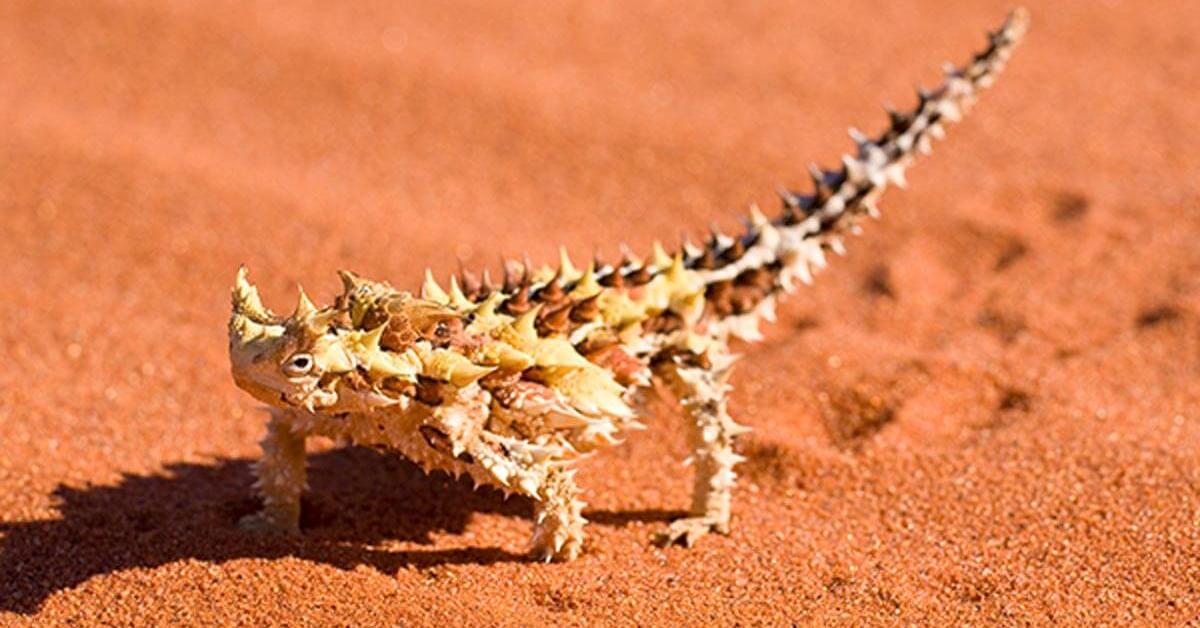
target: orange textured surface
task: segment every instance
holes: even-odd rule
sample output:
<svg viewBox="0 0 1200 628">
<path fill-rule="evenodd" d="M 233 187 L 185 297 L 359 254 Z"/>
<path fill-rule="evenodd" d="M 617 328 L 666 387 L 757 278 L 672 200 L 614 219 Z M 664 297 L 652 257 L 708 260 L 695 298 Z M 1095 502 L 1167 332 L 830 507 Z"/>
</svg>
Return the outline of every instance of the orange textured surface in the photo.
<svg viewBox="0 0 1200 628">
<path fill-rule="evenodd" d="M 802 185 L 809 160 L 831 163 L 851 145 L 842 128 L 879 129 L 882 101 L 909 104 L 914 81 L 934 82 L 942 60 L 964 61 L 1008 9 L 1002 2 L 710 3 L 427 3 L 207 2 L 10 0 L 0 4 L 0 262 L 5 271 L 0 348 L 0 623 L 410 625 L 1012 623 L 1182 623 L 1200 613 L 1200 171 L 1198 4 L 1193 2 L 1099 3 L 1031 0 L 1032 32 L 995 88 L 910 175 L 910 189 L 885 196 L 883 214 L 812 286 L 788 301 L 764 343 L 748 347 L 735 378 L 734 416 L 751 427 L 731 537 L 706 537 L 694 550 L 651 548 L 649 534 L 689 503 L 681 421 L 665 403 L 653 408 L 648 432 L 583 469 L 591 543 L 582 560 L 561 566 L 524 563 L 530 505 L 418 472 L 402 461 L 367 451 L 327 449 L 314 455 L 302 540 L 247 539 L 233 523 L 254 508 L 248 471 L 265 421 L 228 378 L 225 331 L 229 288 L 237 263 L 248 263 L 271 305 L 290 306 L 296 281 L 327 301 L 342 266 L 413 288 L 427 265 L 445 277 L 460 258 L 494 268 L 501 253 L 548 261 L 561 243 L 585 256 L 702 229 L 711 219 L 731 228 L 751 200 L 772 208 L 776 184 Z"/>
</svg>

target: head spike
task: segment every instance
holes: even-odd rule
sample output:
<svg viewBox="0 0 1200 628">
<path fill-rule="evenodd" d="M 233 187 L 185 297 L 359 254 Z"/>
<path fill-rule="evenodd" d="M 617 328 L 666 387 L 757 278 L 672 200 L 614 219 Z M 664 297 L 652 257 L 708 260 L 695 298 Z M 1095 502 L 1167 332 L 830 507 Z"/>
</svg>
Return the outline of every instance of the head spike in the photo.
<svg viewBox="0 0 1200 628">
<path fill-rule="evenodd" d="M 448 293 L 449 301 L 449 305 L 454 308 L 460 310 L 466 309 L 472 306 L 472 302 L 468 299 L 461 289 L 456 276 L 451 276 L 450 281 L 450 289 Z"/>
<path fill-rule="evenodd" d="M 450 300 L 449 296 L 440 286 L 436 281 L 430 269 L 426 269 L 424 281 L 421 290 L 421 298 L 441 304 L 448 304 Z"/>
<path fill-rule="evenodd" d="M 298 285 L 298 301 L 291 318 L 297 320 L 302 320 L 311 316 L 317 312 L 317 308 L 306 294 L 302 286 Z"/>
<path fill-rule="evenodd" d="M 343 285 L 344 292 L 347 294 L 354 292 L 367 282 L 356 274 L 348 270 L 343 269 L 338 271 L 338 273 Z"/>
<path fill-rule="evenodd" d="M 263 305 L 257 288 L 248 282 L 248 270 L 243 264 L 238 270 L 235 279 L 235 283 L 231 299 L 234 312 L 240 314 L 257 323 L 272 323 L 277 321 L 276 315 Z"/>
</svg>

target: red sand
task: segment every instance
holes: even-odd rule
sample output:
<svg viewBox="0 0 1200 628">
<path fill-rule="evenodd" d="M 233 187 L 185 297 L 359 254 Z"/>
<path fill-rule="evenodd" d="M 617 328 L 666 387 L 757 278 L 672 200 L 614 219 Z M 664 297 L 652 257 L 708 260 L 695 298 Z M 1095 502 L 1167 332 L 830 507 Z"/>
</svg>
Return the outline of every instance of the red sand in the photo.
<svg viewBox="0 0 1200 628">
<path fill-rule="evenodd" d="M 649 534 L 688 503 L 681 422 L 665 404 L 655 409 L 650 430 L 585 469 L 592 545 L 578 563 L 547 566 L 523 562 L 530 506 L 419 473 L 402 461 L 355 449 L 315 454 L 302 541 L 247 539 L 232 524 L 253 508 L 248 469 L 264 419 L 226 374 L 227 290 L 238 262 L 247 262 L 277 308 L 291 307 L 296 280 L 327 300 L 342 266 L 411 287 L 427 265 L 448 274 L 458 256 L 492 266 L 501 253 L 547 260 L 559 244 L 614 254 L 621 239 L 639 248 L 715 219 L 730 226 L 750 200 L 771 207 L 776 183 L 802 184 L 808 160 L 831 162 L 850 145 L 841 129 L 882 125 L 881 100 L 908 104 L 913 81 L 932 82 L 943 59 L 964 60 L 1005 12 L 1004 2 L 800 3 L 646 3 L 642 8 L 507 2 L 284 3 L 12 0 L 0 3 L 0 266 L 6 270 L 0 337 L 0 618 L 6 623 L 408 625 L 1014 623 L 1180 624 L 1200 613 L 1200 254 L 1199 4 L 1031 1 L 1034 30 L 995 89 L 884 204 L 884 214 L 817 283 L 788 302 L 765 343 L 749 347 L 736 378 L 735 416 L 753 427 L 731 536 L 706 538 L 694 550 L 651 548 Z"/>
</svg>

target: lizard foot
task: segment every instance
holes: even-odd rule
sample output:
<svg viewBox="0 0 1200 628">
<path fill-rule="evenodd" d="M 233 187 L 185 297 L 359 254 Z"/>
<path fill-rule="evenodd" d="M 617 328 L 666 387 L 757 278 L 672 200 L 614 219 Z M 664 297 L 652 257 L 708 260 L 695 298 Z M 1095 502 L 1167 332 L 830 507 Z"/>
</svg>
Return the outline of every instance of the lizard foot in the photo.
<svg viewBox="0 0 1200 628">
<path fill-rule="evenodd" d="M 264 511 L 242 517 L 238 522 L 238 527 L 244 531 L 260 535 L 293 535 L 299 533 L 299 526 L 295 523 L 289 524 L 282 522 L 277 518 Z"/>
<path fill-rule="evenodd" d="M 575 560 L 582 552 L 583 546 L 583 539 L 582 535 L 563 534 L 564 530 L 557 534 L 552 533 L 535 540 L 531 554 L 532 558 L 541 562 L 567 562 Z"/>
<path fill-rule="evenodd" d="M 695 517 L 680 518 L 672 522 L 662 530 L 656 533 L 654 539 L 656 544 L 663 547 L 677 543 L 681 543 L 686 547 L 692 547 L 696 541 L 710 532 L 715 532 L 723 534 L 728 534 L 728 523 L 719 521 L 710 517 L 699 516 Z"/>
</svg>

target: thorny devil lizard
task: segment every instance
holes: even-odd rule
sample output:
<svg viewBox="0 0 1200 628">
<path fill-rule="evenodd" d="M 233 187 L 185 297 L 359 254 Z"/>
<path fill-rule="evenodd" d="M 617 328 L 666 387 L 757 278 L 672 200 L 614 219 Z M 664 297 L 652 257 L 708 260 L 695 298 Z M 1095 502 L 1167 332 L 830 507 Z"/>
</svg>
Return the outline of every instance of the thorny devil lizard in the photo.
<svg viewBox="0 0 1200 628">
<path fill-rule="evenodd" d="M 1017 8 L 989 38 L 988 46 L 963 67 L 948 66 L 943 84 L 934 91 L 920 90 L 918 106 L 907 114 L 890 110 L 890 126 L 874 140 L 852 130 L 858 154 L 843 157 L 840 170 L 812 169 L 814 191 L 809 196 L 782 191 L 783 213 L 772 220 L 752 208 L 745 234 L 735 237 L 716 233 L 702 246 L 686 244 L 671 255 L 658 244 L 644 262 L 627 253 L 617 265 L 595 262 L 578 269 L 564 253 L 556 269 L 509 263 L 499 286 L 465 272 L 443 289 L 428 272 L 419 296 L 342 271 L 344 291 L 330 307 L 318 308 L 301 292 L 295 312 L 284 318 L 267 309 L 241 267 L 233 291 L 229 331 L 232 374 L 238 386 L 272 407 L 255 486 L 265 502 L 262 511 L 241 520 L 242 528 L 258 531 L 297 531 L 305 476 L 305 440 L 310 434 L 395 449 L 427 471 L 440 470 L 530 498 L 536 507 L 531 551 L 538 560 L 574 560 L 584 544 L 583 502 L 574 479 L 573 463 L 591 452 L 618 443 L 622 432 L 640 427 L 633 406 L 655 379 L 677 395 L 686 414 L 695 476 L 690 516 L 673 521 L 658 536 L 659 543 L 691 543 L 711 531 L 728 533 L 735 476 L 735 437 L 747 431 L 727 414 L 728 379 L 735 356 L 728 350 L 728 339 L 758 340 L 760 320 L 773 320 L 776 299 L 826 265 L 826 250 L 843 254 L 843 235 L 858 232 L 862 216 L 877 216 L 876 200 L 890 183 L 903 187 L 905 170 L 917 153 L 927 153 L 947 122 L 956 121 L 1001 70 L 1027 28 L 1027 12 Z"/>
</svg>

